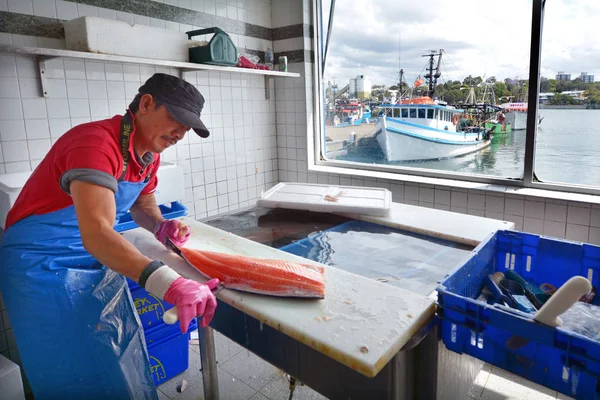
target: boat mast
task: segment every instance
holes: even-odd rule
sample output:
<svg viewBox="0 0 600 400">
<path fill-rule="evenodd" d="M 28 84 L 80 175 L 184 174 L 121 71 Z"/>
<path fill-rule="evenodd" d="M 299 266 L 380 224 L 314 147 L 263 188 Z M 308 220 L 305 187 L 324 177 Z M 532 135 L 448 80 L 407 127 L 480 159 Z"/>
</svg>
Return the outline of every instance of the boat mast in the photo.
<svg viewBox="0 0 600 400">
<path fill-rule="evenodd" d="M 441 76 L 440 69 L 441 60 L 442 54 L 443 49 L 439 49 L 441 50 L 437 53 L 433 50 L 430 51 L 430 54 L 423 54 L 422 57 L 429 57 L 429 63 L 428 72 L 425 76 L 428 82 L 428 90 L 425 95 L 432 98 L 435 91 L 435 87 L 437 83 L 437 79 Z M 436 69 L 434 74 L 434 57 L 439 56 Z"/>
</svg>

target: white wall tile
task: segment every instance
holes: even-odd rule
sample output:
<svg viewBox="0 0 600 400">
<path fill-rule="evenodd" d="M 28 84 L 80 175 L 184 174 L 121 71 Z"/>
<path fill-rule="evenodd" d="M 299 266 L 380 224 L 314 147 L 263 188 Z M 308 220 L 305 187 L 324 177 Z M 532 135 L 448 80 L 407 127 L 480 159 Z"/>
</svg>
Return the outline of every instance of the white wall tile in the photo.
<svg viewBox="0 0 600 400">
<path fill-rule="evenodd" d="M 100 81 L 87 81 L 87 92 L 90 99 L 105 99 L 108 97 L 107 90 L 107 82 L 98 80 Z"/>
<path fill-rule="evenodd" d="M 15 56 L 11 55 L 4 54 L 0 54 L 0 77 L 7 77 L 11 78 L 13 77 L 17 77 L 17 73 Z"/>
<path fill-rule="evenodd" d="M 86 60 L 84 64 L 85 64 L 85 77 L 89 80 L 106 80 L 105 67 L 103 62 L 93 61 Z"/>
<path fill-rule="evenodd" d="M 11 141 L 26 140 L 26 133 L 24 121 L 21 119 L 17 120 L 0 120 L 0 137 L 2 142 Z"/>
<path fill-rule="evenodd" d="M 63 20 L 69 20 L 74 19 L 79 17 L 77 6 L 78 4 L 62 0 L 56 0 L 57 18 Z"/>
<path fill-rule="evenodd" d="M 9 142 L 3 142 L 2 147 L 4 158 L 5 163 L 13 162 L 24 161 L 29 161 L 29 154 L 27 145 L 27 141 L 13 141 Z"/>
<path fill-rule="evenodd" d="M 67 94 L 68 98 L 73 99 L 84 99 L 88 98 L 87 81 L 82 80 L 66 79 L 67 89 Z"/>
<path fill-rule="evenodd" d="M 530 233 L 541 235 L 544 231 L 544 221 L 543 219 L 531 218 L 526 216 L 524 219 L 523 230 L 524 231 Z"/>
<path fill-rule="evenodd" d="M 22 98 L 27 98 L 40 97 L 42 96 L 41 89 L 41 84 L 39 79 L 33 78 L 19 78 L 19 86 L 20 94 Z"/>
<path fill-rule="evenodd" d="M 13 78 L 4 77 L 0 79 L 0 98 L 20 98 L 19 83 L 17 79 Z"/>
<path fill-rule="evenodd" d="M 600 245 L 600 228 L 596 227 L 590 227 L 589 238 L 589 243 L 593 244 Z"/>
<path fill-rule="evenodd" d="M 508 214 L 518 216 L 523 216 L 524 214 L 525 207 L 525 203 L 524 199 L 520 199 L 510 198 L 507 197 L 505 200 L 505 213 Z"/>
<path fill-rule="evenodd" d="M 525 214 L 525 217 L 540 219 L 543 219 L 545 214 L 545 203 L 539 201 L 525 200 L 525 206 L 524 210 Z"/>
<path fill-rule="evenodd" d="M 473 193 L 471 192 L 472 193 L 468 193 L 468 197 L 467 206 L 468 209 L 485 210 L 485 208 L 486 200 L 485 195 Z"/>
<path fill-rule="evenodd" d="M 117 20 L 117 16 L 115 10 L 99 7 L 97 9 L 99 18 L 114 20 Z"/>
<path fill-rule="evenodd" d="M 28 140 L 29 155 L 31 159 L 43 159 L 50 149 L 51 145 L 50 139 Z"/>
<path fill-rule="evenodd" d="M 588 226 L 590 225 L 591 213 L 591 208 L 587 207 L 586 208 L 569 205 L 567 213 L 567 222 L 571 224 L 587 225 Z"/>
<path fill-rule="evenodd" d="M 549 236 L 560 238 L 565 238 L 566 232 L 566 222 L 560 222 L 549 220 L 544 220 L 544 229 L 543 234 Z"/>
<path fill-rule="evenodd" d="M 70 114 L 72 118 L 81 118 L 90 117 L 90 112 L 89 101 L 85 99 L 68 99 L 69 104 Z"/>
<path fill-rule="evenodd" d="M 86 74 L 85 65 L 84 61 L 80 60 L 64 60 L 65 76 L 68 79 L 86 79 Z"/>
<path fill-rule="evenodd" d="M 123 81 L 123 69 L 121 64 L 119 63 L 106 63 L 105 66 L 106 80 L 109 81 Z"/>
<path fill-rule="evenodd" d="M 107 99 L 91 99 L 89 100 L 91 116 L 94 119 L 105 119 L 109 117 L 109 108 Z"/>
<path fill-rule="evenodd" d="M 588 242 L 589 237 L 589 233 L 590 227 L 586 226 L 569 223 L 567 223 L 566 234 L 566 239 L 571 240 L 583 242 Z"/>
<path fill-rule="evenodd" d="M 123 75 L 124 81 L 130 82 L 134 82 L 139 83 L 140 81 L 140 67 L 139 65 L 131 64 L 123 64 Z"/>
<path fill-rule="evenodd" d="M 53 138 L 57 138 L 61 136 L 69 130 L 71 129 L 71 123 L 70 118 L 60 118 L 58 119 L 50 119 L 49 122 L 51 137 Z"/>
<path fill-rule="evenodd" d="M 86 16 L 94 17 L 98 17 L 98 9 L 97 7 L 84 4 L 79 3 L 81 4 L 77 4 L 78 12 L 79 17 Z"/>
<path fill-rule="evenodd" d="M 8 0 L 8 11 L 11 12 L 30 15 L 33 15 L 33 4 L 31 0 Z"/>
<path fill-rule="evenodd" d="M 30 118 L 46 118 L 47 116 L 45 99 L 41 98 L 36 98 L 32 99 L 22 99 L 23 114 L 25 119 Z"/>
<path fill-rule="evenodd" d="M 22 119 L 23 117 L 21 102 L 17 99 L 0 99 L 0 120 Z"/>
<path fill-rule="evenodd" d="M 566 222 L 567 218 L 567 206 L 560 204 L 554 204 L 547 201 L 545 209 L 545 219 L 548 220 L 560 222 Z"/>
<path fill-rule="evenodd" d="M 25 122 L 27 137 L 28 140 L 35 139 L 49 139 L 50 137 L 48 120 L 44 118 L 45 119 L 26 119 Z"/>
<path fill-rule="evenodd" d="M 114 81 L 109 81 L 111 82 L 106 82 L 107 90 L 108 95 L 109 99 L 124 99 L 125 97 L 125 86 L 124 82 Z M 133 98 L 129 99 L 133 101 Z"/>
<path fill-rule="evenodd" d="M 49 97 L 54 98 L 67 98 L 67 90 L 66 83 L 65 79 L 46 79 L 46 90 Z"/>
<path fill-rule="evenodd" d="M 453 191 L 451 193 L 451 203 L 450 201 L 451 208 L 454 207 L 461 207 L 466 209 L 468 200 L 467 199 L 467 193 L 465 192 Z"/>
<path fill-rule="evenodd" d="M 29 161 L 22 161 L 18 162 L 7 162 L 3 165 L 5 165 L 5 172 L 8 173 L 17 173 L 31 171 L 31 166 Z"/>
<path fill-rule="evenodd" d="M 33 11 L 34 15 L 44 17 L 53 18 L 57 18 L 56 4 L 56 0 L 33 0 Z"/>
</svg>

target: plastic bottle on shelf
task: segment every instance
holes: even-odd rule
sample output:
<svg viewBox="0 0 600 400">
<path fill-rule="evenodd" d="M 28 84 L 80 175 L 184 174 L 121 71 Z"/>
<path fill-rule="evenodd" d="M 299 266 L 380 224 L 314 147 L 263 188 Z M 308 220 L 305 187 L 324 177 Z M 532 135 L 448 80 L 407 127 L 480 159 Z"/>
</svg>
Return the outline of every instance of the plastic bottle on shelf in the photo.
<svg viewBox="0 0 600 400">
<path fill-rule="evenodd" d="M 273 52 L 271 48 L 267 48 L 267 50 L 265 53 L 265 65 L 269 67 L 272 71 L 273 67 L 274 59 Z"/>
</svg>

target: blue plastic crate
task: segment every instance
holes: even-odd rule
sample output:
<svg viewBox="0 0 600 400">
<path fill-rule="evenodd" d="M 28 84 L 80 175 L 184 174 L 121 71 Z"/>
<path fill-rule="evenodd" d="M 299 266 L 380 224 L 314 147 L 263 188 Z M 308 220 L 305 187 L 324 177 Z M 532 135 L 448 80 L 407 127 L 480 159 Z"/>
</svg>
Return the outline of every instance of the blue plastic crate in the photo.
<svg viewBox="0 0 600 400">
<path fill-rule="evenodd" d="M 514 270 L 527 280 L 535 284 L 548 283 L 558 287 L 575 275 L 587 277 L 597 289 L 600 282 L 600 247 L 513 231 L 498 231 L 485 239 L 472 253 L 468 261 L 459 267 L 444 280 L 438 288 L 439 316 L 441 321 L 443 341 L 447 348 L 460 354 L 465 353 L 569 396 L 584 399 L 600 398 L 600 343 L 558 328 L 551 328 L 533 321 L 531 315 L 499 305 L 489 305 L 476 299 L 481 293 L 484 277 L 497 271 Z M 505 342 L 515 334 L 531 341 L 519 350 L 509 350 Z M 597 296 L 595 303 L 600 302 Z"/>
<path fill-rule="evenodd" d="M 187 334 L 182 334 L 179 328 L 179 324 L 159 326 L 149 330 L 145 333 L 147 350 L 148 350 L 151 373 L 153 377 L 155 384 L 158 385 L 186 371 L 189 366 L 189 340 L 191 331 L 197 329 L 197 320 L 193 319 Z"/>
<path fill-rule="evenodd" d="M 138 284 L 131 280 L 127 279 L 133 302 L 144 330 L 160 325 L 164 323 L 162 319 L 165 312 L 174 306 L 163 301 L 139 286 Z"/>
<path fill-rule="evenodd" d="M 176 201 L 171 203 L 170 202 L 170 206 L 166 205 L 159 205 L 159 208 L 163 217 L 167 219 L 171 219 L 187 215 L 187 208 L 181 203 Z M 121 232 L 139 227 L 133 220 L 130 213 L 126 213 L 120 219 L 115 227 L 116 232 Z"/>
</svg>

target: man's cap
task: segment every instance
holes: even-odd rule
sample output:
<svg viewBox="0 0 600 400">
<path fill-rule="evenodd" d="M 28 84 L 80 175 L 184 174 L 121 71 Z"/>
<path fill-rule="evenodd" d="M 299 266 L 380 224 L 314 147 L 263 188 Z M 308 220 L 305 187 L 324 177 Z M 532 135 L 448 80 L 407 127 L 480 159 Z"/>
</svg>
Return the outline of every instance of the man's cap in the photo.
<svg viewBox="0 0 600 400">
<path fill-rule="evenodd" d="M 209 136 L 209 131 L 200 118 L 205 101 L 202 95 L 193 85 L 186 81 L 175 76 L 161 73 L 156 73 L 139 88 L 139 93 L 152 95 L 156 100 L 163 104 L 174 119 L 182 125 L 189 126 L 201 137 L 205 138 Z"/>
</svg>

